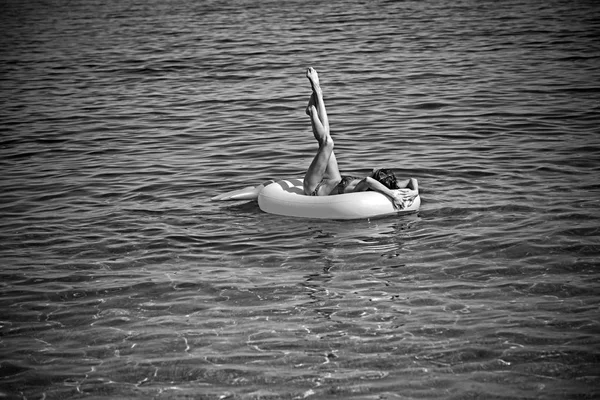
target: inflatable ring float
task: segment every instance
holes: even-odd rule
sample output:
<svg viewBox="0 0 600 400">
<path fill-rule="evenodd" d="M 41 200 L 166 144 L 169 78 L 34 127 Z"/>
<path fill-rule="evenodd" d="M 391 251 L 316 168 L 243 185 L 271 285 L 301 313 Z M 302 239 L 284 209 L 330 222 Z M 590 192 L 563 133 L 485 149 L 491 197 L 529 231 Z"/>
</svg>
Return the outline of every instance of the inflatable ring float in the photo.
<svg viewBox="0 0 600 400">
<path fill-rule="evenodd" d="M 327 196 L 308 196 L 303 193 L 303 179 L 287 179 L 263 184 L 256 187 L 247 187 L 213 197 L 212 200 L 228 200 L 233 201 L 258 199 L 259 208 L 265 212 L 278 215 L 307 218 L 343 220 L 375 218 L 393 215 L 417 213 L 421 203 L 420 195 L 404 203 L 404 208 L 396 209 L 388 197 L 376 191 L 369 191 Z"/>
<path fill-rule="evenodd" d="M 378 192 L 372 191 L 359 192 L 327 196 L 308 196 L 303 193 L 303 179 L 289 179 L 275 182 L 263 187 L 258 196 L 258 203 L 261 210 L 268 213 L 296 217 L 324 219 L 361 219 L 379 217 L 391 215 L 416 213 L 419 209 L 421 200 L 419 195 L 408 204 L 405 204 L 405 208 L 399 210 L 394 207 L 392 201 L 386 196 Z"/>
</svg>

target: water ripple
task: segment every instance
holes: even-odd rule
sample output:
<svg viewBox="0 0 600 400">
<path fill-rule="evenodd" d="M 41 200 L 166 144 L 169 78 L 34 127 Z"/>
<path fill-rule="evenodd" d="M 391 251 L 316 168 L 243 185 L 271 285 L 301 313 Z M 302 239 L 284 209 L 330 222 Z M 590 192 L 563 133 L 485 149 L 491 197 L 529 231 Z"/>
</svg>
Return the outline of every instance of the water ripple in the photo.
<svg viewBox="0 0 600 400">
<path fill-rule="evenodd" d="M 8 1 L 1 12 L 0 65 L 3 95 L 0 101 L 0 253 L 3 263 L 0 282 L 1 395 L 10 398 L 98 397 L 209 398 L 598 398 L 598 271 L 600 141 L 597 132 L 600 98 L 597 34 L 600 9 L 594 2 L 395 2 L 194 2 Z M 346 222 L 301 220 L 262 213 L 254 202 L 210 203 L 213 195 L 270 179 L 302 177 L 317 149 L 304 111 L 310 90 L 303 71 L 309 64 L 319 69 L 342 173 L 366 174 L 374 167 L 393 167 L 401 177 L 418 177 L 423 201 L 419 214 L 403 218 Z"/>
</svg>

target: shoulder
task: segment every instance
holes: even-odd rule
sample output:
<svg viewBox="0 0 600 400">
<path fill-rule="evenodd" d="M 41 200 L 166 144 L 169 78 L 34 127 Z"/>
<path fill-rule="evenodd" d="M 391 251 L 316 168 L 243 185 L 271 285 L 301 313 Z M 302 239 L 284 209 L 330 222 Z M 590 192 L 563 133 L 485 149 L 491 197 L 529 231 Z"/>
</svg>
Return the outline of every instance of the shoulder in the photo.
<svg viewBox="0 0 600 400">
<path fill-rule="evenodd" d="M 410 179 L 405 179 L 407 180 L 398 180 L 397 183 L 398 189 L 402 189 L 407 187 L 409 184 L 410 183 Z"/>
</svg>

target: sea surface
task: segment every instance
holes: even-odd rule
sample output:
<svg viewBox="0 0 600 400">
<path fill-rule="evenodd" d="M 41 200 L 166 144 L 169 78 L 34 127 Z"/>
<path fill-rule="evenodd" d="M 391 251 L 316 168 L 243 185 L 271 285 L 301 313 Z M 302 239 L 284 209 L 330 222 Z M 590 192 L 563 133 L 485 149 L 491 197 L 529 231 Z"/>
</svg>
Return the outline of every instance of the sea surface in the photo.
<svg viewBox="0 0 600 400">
<path fill-rule="evenodd" d="M 423 1 L 207 0 L 4 0 L 0 7 L 0 399 L 600 399 L 600 3 L 592 0 Z M 374 167 L 392 167 L 400 178 L 417 177 L 423 202 L 419 214 L 374 220 L 336 221 L 291 218 L 263 213 L 254 202 L 210 202 L 212 196 L 272 179 L 302 177 L 317 149 L 305 109 L 311 90 L 304 73 L 309 65 L 319 70 L 341 173 L 366 174 Z"/>
</svg>

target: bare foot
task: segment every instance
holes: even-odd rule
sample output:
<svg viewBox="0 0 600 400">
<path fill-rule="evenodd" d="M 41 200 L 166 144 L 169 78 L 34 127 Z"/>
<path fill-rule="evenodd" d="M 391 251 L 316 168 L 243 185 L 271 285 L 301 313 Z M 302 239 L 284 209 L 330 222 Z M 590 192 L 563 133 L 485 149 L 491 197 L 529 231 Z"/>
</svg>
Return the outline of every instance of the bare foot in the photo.
<svg viewBox="0 0 600 400">
<path fill-rule="evenodd" d="M 314 68 L 310 67 L 307 70 L 306 75 L 310 82 L 314 93 L 321 90 L 320 85 L 319 78 L 317 72 Z"/>
</svg>

